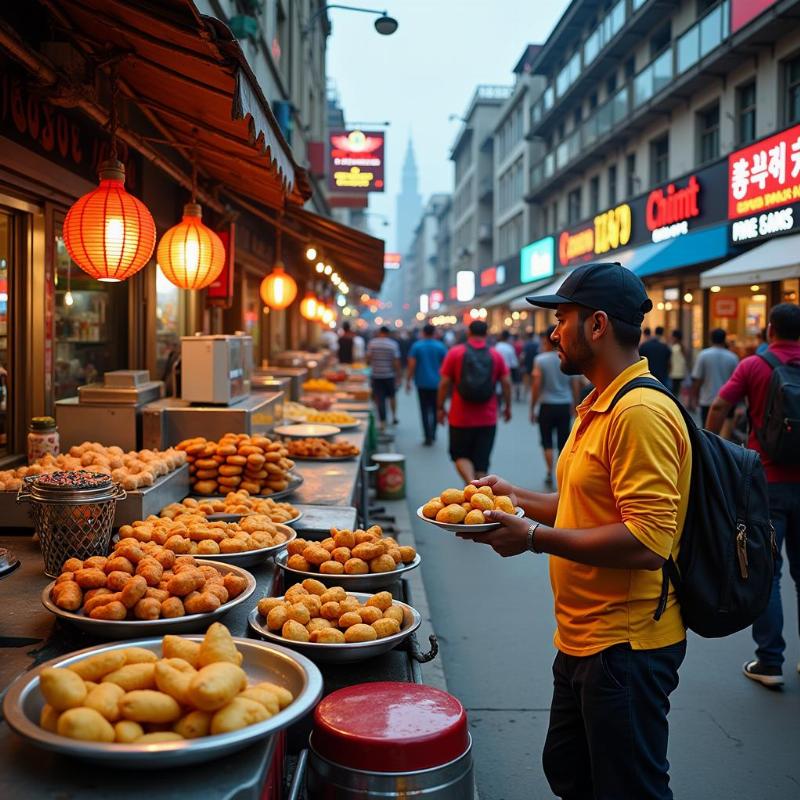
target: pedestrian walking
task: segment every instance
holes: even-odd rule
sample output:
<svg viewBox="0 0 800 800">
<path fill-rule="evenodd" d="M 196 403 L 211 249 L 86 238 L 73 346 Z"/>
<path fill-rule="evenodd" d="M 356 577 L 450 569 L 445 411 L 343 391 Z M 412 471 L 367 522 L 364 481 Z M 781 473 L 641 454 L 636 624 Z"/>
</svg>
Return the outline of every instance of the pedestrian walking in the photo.
<svg viewBox="0 0 800 800">
<path fill-rule="evenodd" d="M 377 408 L 379 420 L 379 431 L 385 431 L 387 418 L 387 400 L 390 406 L 392 414 L 392 424 L 397 424 L 396 399 L 396 380 L 401 376 L 400 351 L 397 343 L 390 335 L 390 329 L 386 326 L 382 326 L 379 330 L 378 335 L 371 339 L 367 348 L 366 357 L 371 373 L 371 383 L 374 401 Z"/>
<path fill-rule="evenodd" d="M 342 332 L 338 339 L 338 361 L 342 364 L 352 364 L 354 360 L 354 348 L 355 338 L 352 332 L 349 321 L 342 322 Z"/>
<path fill-rule="evenodd" d="M 688 374 L 688 363 L 686 350 L 683 341 L 683 334 L 681 330 L 676 329 L 671 332 L 671 340 L 670 347 L 671 353 L 669 375 L 671 391 L 676 398 L 680 398 L 682 386 Z"/>
<path fill-rule="evenodd" d="M 691 441 L 679 409 L 671 398 L 648 387 L 631 390 L 615 402 L 618 392 L 632 380 L 652 374 L 638 352 L 643 315 L 653 307 L 639 278 L 619 264 L 587 264 L 574 270 L 555 295 L 527 298 L 531 304 L 556 309 L 557 326 L 552 336 L 564 373 L 585 375 L 596 388 L 577 409 L 578 418 L 558 462 L 558 493 L 542 494 L 523 489 L 493 474 L 479 481 L 523 508 L 528 519 L 501 512 L 486 512 L 487 521 L 501 522 L 503 526 L 484 535 L 458 534 L 488 544 L 504 557 L 531 552 L 549 554 L 556 621 L 553 701 L 543 756 L 544 772 L 555 795 L 564 798 L 629 798 L 637 800 L 670 800 L 667 757 L 669 696 L 675 688 L 686 648 L 685 629 L 672 585 L 660 620 L 653 619 L 662 593 L 662 566 L 670 555 L 676 556 L 687 510 L 691 470 Z"/>
<path fill-rule="evenodd" d="M 545 481 L 547 487 L 553 487 L 554 436 L 559 453 L 563 450 L 569 434 L 573 410 L 578 403 L 580 385 L 577 379 L 566 374 L 561 370 L 560 359 L 550 338 L 557 327 L 552 324 L 541 337 L 541 352 L 535 357 L 532 371 L 531 392 L 531 422 L 539 425 L 541 441 L 547 470 Z"/>
<path fill-rule="evenodd" d="M 518 354 L 512 340 L 511 333 L 507 330 L 503 330 L 500 335 L 500 339 L 495 346 L 496 351 L 502 356 L 508 368 L 510 374 L 512 386 L 512 393 L 515 401 L 521 400 L 521 374 Z"/>
<path fill-rule="evenodd" d="M 777 687 L 783 684 L 782 668 L 784 659 L 783 614 L 780 591 L 780 577 L 784 542 L 791 576 L 794 582 L 800 611 L 800 463 L 800 449 L 792 425 L 784 426 L 782 420 L 796 418 L 791 406 L 776 407 L 775 403 L 800 400 L 792 385 L 781 382 L 787 374 L 785 365 L 789 365 L 789 380 L 796 385 L 800 376 L 800 307 L 792 303 L 781 303 L 771 308 L 767 330 L 768 351 L 750 356 L 739 362 L 730 378 L 721 388 L 709 411 L 705 426 L 711 431 L 719 432 L 727 416 L 742 399 L 747 401 L 750 424 L 748 446 L 759 453 L 766 472 L 769 496 L 769 514 L 774 530 L 777 549 L 772 591 L 767 608 L 751 628 L 756 647 L 755 658 L 742 665 L 745 676 L 768 687 Z M 771 418 L 778 418 L 779 435 L 783 440 L 779 453 L 767 424 Z"/>
<path fill-rule="evenodd" d="M 692 386 L 690 392 L 690 408 L 694 409 L 699 407 L 701 425 L 705 426 L 709 410 L 721 388 L 729 379 L 739 363 L 737 356 L 726 347 L 726 332 L 718 327 L 710 332 L 710 346 L 701 351 L 695 362 L 692 374 Z M 733 409 L 730 410 L 729 418 L 733 417 Z"/>
<path fill-rule="evenodd" d="M 531 384 L 534 360 L 539 351 L 539 341 L 533 329 L 529 329 L 526 334 L 526 341 L 524 342 L 521 360 L 523 371 L 523 378 L 528 389 L 529 389 Z"/>
<path fill-rule="evenodd" d="M 669 376 L 670 370 L 671 352 L 670 348 L 663 340 L 664 328 L 660 326 L 655 329 L 655 336 L 648 337 L 649 329 L 645 329 L 645 341 L 639 346 L 639 354 L 647 359 L 650 371 L 659 381 L 667 387 L 671 386 Z"/>
<path fill-rule="evenodd" d="M 499 381 L 502 385 L 504 405 L 503 416 L 507 423 L 511 418 L 511 388 L 508 368 L 502 356 L 486 342 L 487 323 L 476 319 L 469 325 L 469 336 L 465 344 L 454 345 L 448 352 L 441 368 L 441 378 L 437 398 L 437 416 L 440 424 L 444 424 L 446 415 L 445 406 L 446 400 L 450 395 L 449 418 L 449 452 L 457 470 L 465 483 L 487 474 L 496 432 L 498 405 L 495 388 Z"/>
<path fill-rule="evenodd" d="M 411 392 L 412 381 L 416 385 L 419 401 L 425 446 L 430 446 L 435 442 L 437 422 L 437 395 L 442 364 L 447 354 L 447 350 L 443 343 L 435 338 L 435 327 L 429 323 L 424 326 L 421 338 L 414 342 L 409 352 L 406 379 L 406 391 Z"/>
</svg>

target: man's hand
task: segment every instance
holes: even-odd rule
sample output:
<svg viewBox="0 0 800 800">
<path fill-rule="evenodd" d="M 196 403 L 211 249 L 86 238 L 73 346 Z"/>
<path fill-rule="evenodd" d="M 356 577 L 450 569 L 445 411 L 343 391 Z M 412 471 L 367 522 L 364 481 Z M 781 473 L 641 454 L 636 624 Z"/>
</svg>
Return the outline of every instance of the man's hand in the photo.
<svg viewBox="0 0 800 800">
<path fill-rule="evenodd" d="M 535 406 L 531 406 L 530 413 L 530 420 L 532 424 L 534 424 L 538 423 L 538 415 Z"/>
<path fill-rule="evenodd" d="M 500 511 L 485 511 L 484 515 L 487 522 L 499 522 L 503 526 L 486 534 L 458 533 L 459 538 L 467 539 L 489 545 L 502 557 L 516 556 L 527 551 L 527 538 L 530 520 Z"/>
<path fill-rule="evenodd" d="M 446 421 L 446 413 L 445 409 L 441 408 L 437 410 L 437 420 L 440 425 L 444 425 Z"/>
<path fill-rule="evenodd" d="M 472 481 L 472 485 L 479 486 L 490 486 L 494 494 L 508 496 L 516 508 L 519 504 L 512 484 L 496 475 L 491 474 L 482 478 Z"/>
<path fill-rule="evenodd" d="M 511 422 L 511 409 L 510 405 L 506 404 L 503 413 L 503 418 L 506 423 Z"/>
</svg>

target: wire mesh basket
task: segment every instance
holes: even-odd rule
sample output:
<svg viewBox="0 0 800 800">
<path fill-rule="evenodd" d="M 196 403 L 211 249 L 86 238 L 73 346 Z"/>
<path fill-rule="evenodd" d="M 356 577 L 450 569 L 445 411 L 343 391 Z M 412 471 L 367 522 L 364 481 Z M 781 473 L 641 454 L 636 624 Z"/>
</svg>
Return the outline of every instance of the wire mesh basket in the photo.
<svg viewBox="0 0 800 800">
<path fill-rule="evenodd" d="M 55 578 L 61 573 L 61 566 L 69 557 L 76 557 L 83 560 L 92 556 L 107 555 L 112 534 L 117 501 L 126 497 L 125 491 L 108 476 L 84 471 L 58 472 L 26 478 L 17 495 L 17 502 L 30 502 L 34 527 L 41 546 L 47 576 Z"/>
</svg>

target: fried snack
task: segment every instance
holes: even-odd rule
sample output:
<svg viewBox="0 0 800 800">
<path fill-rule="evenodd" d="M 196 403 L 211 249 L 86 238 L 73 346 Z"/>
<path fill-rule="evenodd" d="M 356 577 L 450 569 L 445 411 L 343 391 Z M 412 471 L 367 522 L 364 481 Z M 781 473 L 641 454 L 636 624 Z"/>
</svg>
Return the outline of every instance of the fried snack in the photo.
<svg viewBox="0 0 800 800">
<path fill-rule="evenodd" d="M 344 634 L 346 642 L 350 643 L 367 642 L 377 639 L 377 632 L 372 626 L 362 623 L 358 623 L 347 628 Z"/>
<path fill-rule="evenodd" d="M 483 511 L 500 510 L 513 515 L 516 510 L 510 498 L 506 496 L 495 495 L 490 486 L 477 487 L 472 484 L 465 486 L 463 490 L 453 489 L 447 489 L 438 497 L 434 497 L 422 507 L 422 515 L 427 518 L 450 524 L 461 524 L 472 525 L 485 524 L 487 521 L 484 515 Z M 401 559 L 406 563 L 406 559 L 401 552 Z"/>
<path fill-rule="evenodd" d="M 237 666 L 241 664 L 242 656 L 237 649 L 228 628 L 219 622 L 210 625 L 199 650 L 196 662 L 197 667 L 201 668 L 217 662 L 230 662 Z"/>
<path fill-rule="evenodd" d="M 487 521 L 482 510 L 472 509 L 466 515 L 463 522 L 467 525 L 476 525 L 485 524 Z"/>
<path fill-rule="evenodd" d="M 215 661 L 197 671 L 190 661 L 196 662 L 201 652 L 213 654 L 221 649 L 236 661 L 242 660 L 228 630 L 219 624 L 209 629 L 202 643 L 175 636 L 163 637 L 161 648 L 163 658 L 146 648 L 132 647 L 91 656 L 67 668 L 50 668 L 42 671 L 40 686 L 46 702 L 40 714 L 40 726 L 45 730 L 79 740 L 126 744 L 136 742 L 152 744 L 196 738 L 233 731 L 270 718 L 293 701 L 293 695 L 287 689 L 268 682 L 248 686 L 246 673 L 231 661 Z M 128 692 L 114 680 L 145 668 L 152 670 L 157 689 L 135 689 Z M 80 674 L 92 675 L 103 682 L 85 681 Z M 227 652 L 227 642 L 234 646 L 235 656 Z"/>
<path fill-rule="evenodd" d="M 311 459 L 352 458 L 360 456 L 360 450 L 354 445 L 346 441 L 334 442 L 312 437 L 287 441 L 286 446 L 289 456 L 294 458 Z"/>
<path fill-rule="evenodd" d="M 127 665 L 105 676 L 104 681 L 118 685 L 126 692 L 137 690 L 151 689 L 155 688 L 155 663 L 136 663 Z"/>
<path fill-rule="evenodd" d="M 309 379 L 302 384 L 302 390 L 309 392 L 321 392 L 328 393 L 337 391 L 336 383 L 323 379 L 316 378 L 314 379 Z"/>
<path fill-rule="evenodd" d="M 40 675 L 40 689 L 47 703 L 58 711 L 64 711 L 82 705 L 87 695 L 87 688 L 82 678 L 74 672 L 69 670 L 49 667 L 43 670 Z"/>
<path fill-rule="evenodd" d="M 514 514 L 515 510 L 514 506 L 509 497 L 505 496 L 496 496 L 494 499 L 494 508 L 509 514 Z"/>
<path fill-rule="evenodd" d="M 443 522 L 451 524 L 462 524 L 466 516 L 466 511 L 461 505 L 453 503 L 445 506 L 436 515 L 435 520 L 439 522 Z"/>
</svg>

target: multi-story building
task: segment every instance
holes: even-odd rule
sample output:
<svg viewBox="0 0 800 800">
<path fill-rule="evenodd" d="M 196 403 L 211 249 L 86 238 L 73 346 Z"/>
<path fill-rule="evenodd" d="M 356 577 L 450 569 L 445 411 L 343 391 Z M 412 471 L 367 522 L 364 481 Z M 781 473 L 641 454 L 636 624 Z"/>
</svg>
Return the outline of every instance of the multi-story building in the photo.
<svg viewBox="0 0 800 800">
<path fill-rule="evenodd" d="M 784 298 L 797 300 L 799 269 L 787 267 L 785 255 L 777 258 L 776 271 L 770 272 L 775 251 L 787 252 L 788 241 L 761 254 L 760 278 L 751 278 L 740 265 L 737 278 L 726 265 L 752 241 L 795 230 L 791 208 L 800 171 L 798 132 L 792 129 L 800 120 L 800 3 L 787 0 L 746 4 L 738 0 L 623 0 L 602 4 L 588 0 L 574 0 L 531 62 L 531 70 L 547 82 L 542 95 L 530 108 L 528 137 L 543 145 L 543 154 L 529 169 L 527 199 L 536 213 L 532 245 L 522 252 L 557 274 L 589 259 L 619 260 L 644 278 L 656 306 L 644 323 L 682 329 L 695 348 L 701 346 L 708 327 L 723 327 L 740 346 L 747 348 L 764 325 L 768 305 Z M 752 143 L 786 129 L 787 133 L 751 148 Z M 770 209 L 789 208 L 773 215 Z"/>
<path fill-rule="evenodd" d="M 452 197 L 448 195 L 442 195 L 447 199 L 440 204 L 437 214 L 437 235 L 436 239 L 437 257 L 437 273 L 435 285 L 441 287 L 450 286 L 455 283 L 455 273 L 452 268 Z"/>
<path fill-rule="evenodd" d="M 419 298 L 421 294 L 428 294 L 439 286 L 438 281 L 439 271 L 438 267 L 439 247 L 439 224 L 443 211 L 450 204 L 450 195 L 438 192 L 430 197 L 414 230 L 412 240 L 406 252 L 402 269 L 404 284 L 403 295 L 410 307 L 406 315 L 412 318 L 419 308 Z"/>
<path fill-rule="evenodd" d="M 492 258 L 493 228 L 493 196 L 494 145 L 493 134 L 501 108 L 512 92 L 512 86 L 479 85 L 476 90 L 462 119 L 463 124 L 452 147 L 450 158 L 454 163 L 454 186 L 452 204 L 452 266 L 455 271 L 467 270 L 478 273 L 481 267 L 490 263 Z"/>
</svg>

